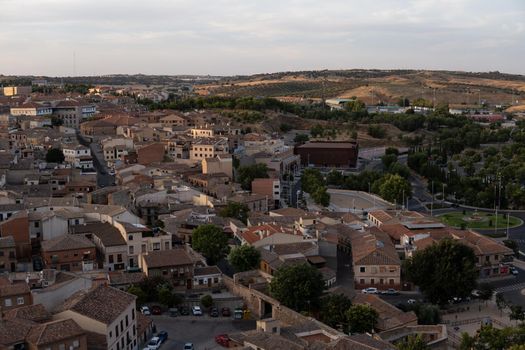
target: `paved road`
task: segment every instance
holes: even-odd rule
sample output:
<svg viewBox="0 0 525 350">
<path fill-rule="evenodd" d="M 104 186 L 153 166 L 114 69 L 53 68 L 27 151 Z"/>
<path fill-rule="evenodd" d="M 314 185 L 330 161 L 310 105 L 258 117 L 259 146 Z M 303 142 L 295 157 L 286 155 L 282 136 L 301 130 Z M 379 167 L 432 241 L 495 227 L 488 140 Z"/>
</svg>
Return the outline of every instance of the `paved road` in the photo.
<svg viewBox="0 0 525 350">
<path fill-rule="evenodd" d="M 77 133 L 77 138 L 80 144 L 90 148 L 93 159 L 93 163 L 94 167 L 97 171 L 97 187 L 103 187 L 112 186 L 115 182 L 115 177 L 108 174 L 108 170 L 100 145 L 94 142 L 90 142 L 84 139 L 81 135 Z"/>
<path fill-rule="evenodd" d="M 174 318 L 167 316 L 152 316 L 155 325 L 158 331 L 164 330 L 168 332 L 168 340 L 161 346 L 160 350 L 175 350 L 182 349 L 186 342 L 193 342 L 195 350 L 198 350 L 225 349 L 214 342 L 215 335 L 251 330 L 257 328 L 254 320 L 233 320 L 230 318 L 210 318 L 207 316 L 198 317 L 188 316 L 182 316 Z"/>
</svg>

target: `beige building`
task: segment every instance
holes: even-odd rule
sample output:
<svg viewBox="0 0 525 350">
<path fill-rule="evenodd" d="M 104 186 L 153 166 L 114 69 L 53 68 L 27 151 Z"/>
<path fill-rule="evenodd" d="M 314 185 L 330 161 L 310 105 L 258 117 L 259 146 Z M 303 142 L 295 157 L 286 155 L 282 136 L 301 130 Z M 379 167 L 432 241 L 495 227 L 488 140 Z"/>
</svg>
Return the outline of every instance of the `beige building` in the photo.
<svg viewBox="0 0 525 350">
<path fill-rule="evenodd" d="M 201 138 L 197 139 L 192 143 L 190 151 L 190 160 L 201 161 L 206 158 L 213 158 L 221 154 L 228 154 L 229 152 L 228 140 L 224 138 L 213 138 Z"/>
<path fill-rule="evenodd" d="M 227 175 L 231 179 L 233 175 L 232 157 L 228 155 L 224 156 L 219 155 L 213 158 L 206 158 L 202 160 L 202 174 L 213 174 L 222 173 Z"/>
<path fill-rule="evenodd" d="M 355 288 L 377 287 L 380 290 L 385 290 L 389 288 L 394 288 L 399 289 L 401 285 L 401 262 L 395 248 L 387 234 L 374 228 L 364 233 L 360 233 L 352 237 L 351 243 L 354 275 Z"/>
<path fill-rule="evenodd" d="M 59 309 L 55 316 L 56 319 L 72 319 L 83 329 L 88 332 L 94 333 L 100 337 L 100 346 L 111 350 L 138 349 L 138 336 L 136 308 L 136 296 L 112 287 L 100 285 L 90 290 L 77 292 L 64 302 Z"/>
<path fill-rule="evenodd" d="M 7 87 L 3 87 L 3 95 L 8 97 L 20 95 L 30 95 L 32 92 L 32 87 L 30 86 L 11 86 Z"/>
</svg>

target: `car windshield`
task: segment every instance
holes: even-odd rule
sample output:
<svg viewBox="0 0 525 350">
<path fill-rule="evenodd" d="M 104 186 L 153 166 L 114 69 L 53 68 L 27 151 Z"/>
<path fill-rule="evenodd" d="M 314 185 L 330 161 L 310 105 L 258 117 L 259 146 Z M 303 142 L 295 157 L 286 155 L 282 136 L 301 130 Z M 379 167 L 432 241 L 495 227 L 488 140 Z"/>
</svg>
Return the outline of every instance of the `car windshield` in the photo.
<svg viewBox="0 0 525 350">
<path fill-rule="evenodd" d="M 150 339 L 149 345 L 157 345 L 157 344 L 159 340 L 160 339 L 152 339 L 151 341 Z"/>
</svg>

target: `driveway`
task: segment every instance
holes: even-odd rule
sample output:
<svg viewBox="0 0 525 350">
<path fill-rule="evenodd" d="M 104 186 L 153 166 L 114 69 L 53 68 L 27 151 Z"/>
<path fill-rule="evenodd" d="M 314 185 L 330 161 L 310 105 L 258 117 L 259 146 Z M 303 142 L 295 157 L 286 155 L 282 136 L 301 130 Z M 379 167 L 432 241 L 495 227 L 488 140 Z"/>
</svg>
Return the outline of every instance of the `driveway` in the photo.
<svg viewBox="0 0 525 350">
<path fill-rule="evenodd" d="M 163 316 L 152 316 L 153 321 L 158 331 L 164 330 L 168 332 L 168 340 L 161 346 L 160 350 L 176 350 L 183 349 L 185 343 L 189 342 L 193 343 L 195 350 L 226 349 L 214 342 L 214 336 L 221 334 L 226 334 L 256 329 L 256 322 L 253 320 L 234 320 L 231 318 L 218 317 L 220 318 L 211 318 L 206 315 L 200 317 L 188 316 L 171 317 L 162 315 Z"/>
</svg>

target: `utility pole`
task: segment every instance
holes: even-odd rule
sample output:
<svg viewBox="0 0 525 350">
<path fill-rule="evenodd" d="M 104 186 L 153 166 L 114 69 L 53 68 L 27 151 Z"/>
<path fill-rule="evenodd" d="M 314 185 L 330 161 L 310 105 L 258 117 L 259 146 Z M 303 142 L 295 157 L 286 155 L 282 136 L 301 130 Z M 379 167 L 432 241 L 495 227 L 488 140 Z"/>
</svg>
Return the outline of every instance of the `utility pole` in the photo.
<svg viewBox="0 0 525 350">
<path fill-rule="evenodd" d="M 446 184 L 442 183 L 442 202 L 443 206 L 445 202 L 445 185 Z"/>
</svg>

